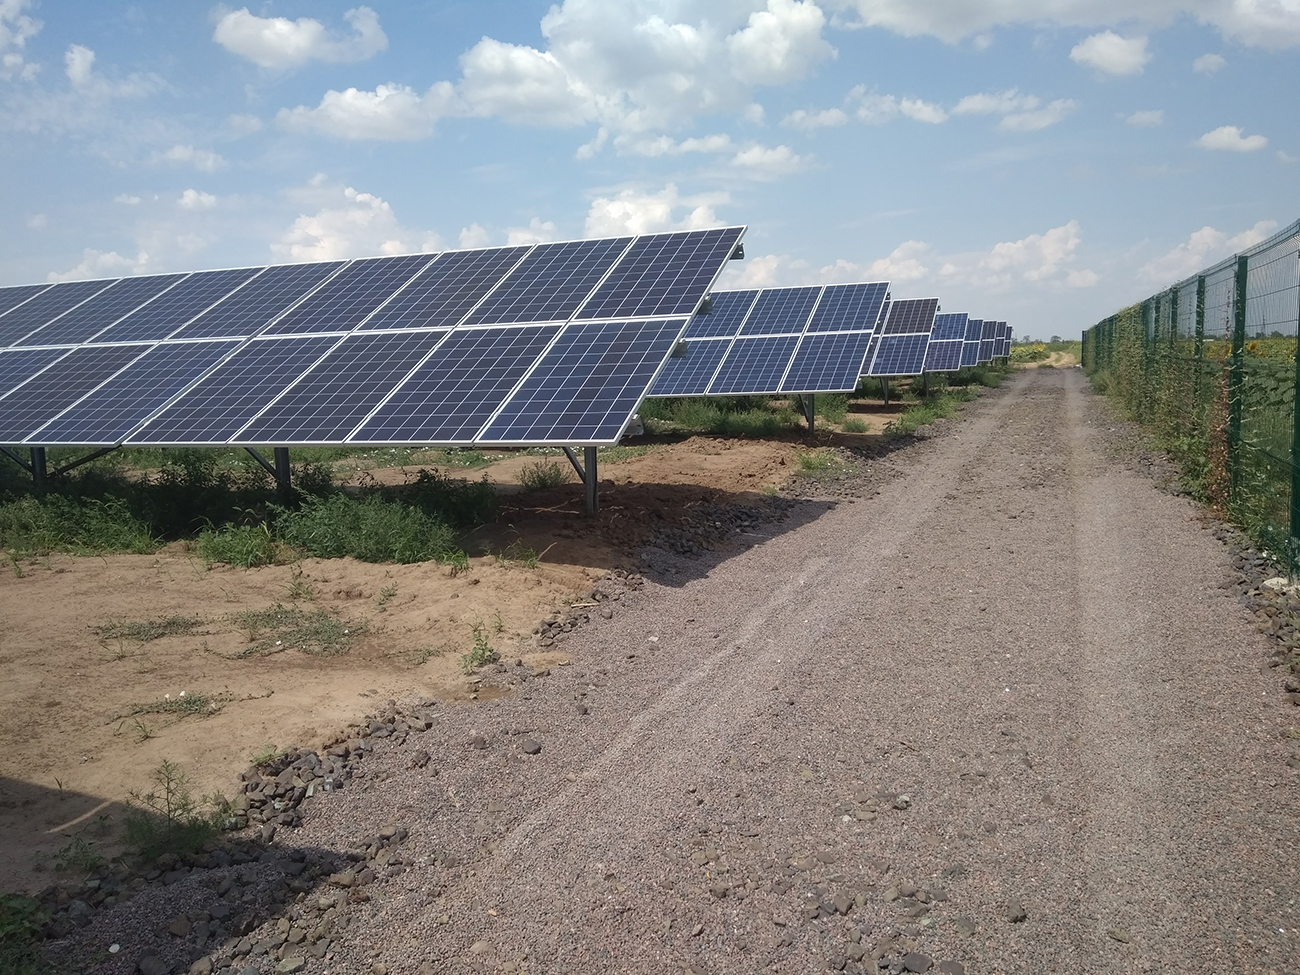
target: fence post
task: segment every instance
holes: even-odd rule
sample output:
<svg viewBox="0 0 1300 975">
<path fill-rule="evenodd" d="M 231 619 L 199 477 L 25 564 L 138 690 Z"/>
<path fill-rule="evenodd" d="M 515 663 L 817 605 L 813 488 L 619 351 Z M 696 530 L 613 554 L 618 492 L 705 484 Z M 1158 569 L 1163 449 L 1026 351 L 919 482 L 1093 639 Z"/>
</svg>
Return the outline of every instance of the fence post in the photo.
<svg viewBox="0 0 1300 975">
<path fill-rule="evenodd" d="M 1244 370 L 1243 362 L 1246 328 L 1246 309 L 1248 278 L 1248 258 L 1243 255 L 1238 257 L 1234 290 L 1232 352 L 1229 385 L 1229 406 L 1228 459 L 1230 482 L 1230 499 L 1235 502 L 1238 497 L 1240 474 L 1240 446 L 1243 402 Z"/>
<path fill-rule="evenodd" d="M 1177 346 L 1178 330 L 1179 300 L 1179 288 L 1176 286 L 1170 289 L 1170 328 L 1169 345 L 1171 350 L 1175 350 Z"/>
</svg>

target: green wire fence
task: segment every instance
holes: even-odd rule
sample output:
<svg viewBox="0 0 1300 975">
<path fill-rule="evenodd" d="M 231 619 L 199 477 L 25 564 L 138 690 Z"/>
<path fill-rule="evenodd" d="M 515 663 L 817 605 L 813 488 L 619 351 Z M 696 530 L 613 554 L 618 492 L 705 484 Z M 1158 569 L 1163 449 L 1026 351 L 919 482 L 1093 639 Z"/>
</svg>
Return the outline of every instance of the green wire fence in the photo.
<svg viewBox="0 0 1300 975">
<path fill-rule="evenodd" d="M 1108 318 L 1083 333 L 1083 366 L 1098 389 L 1117 398 L 1179 460 L 1191 493 L 1221 509 L 1289 567 L 1292 576 L 1300 573 L 1300 420 L 1296 393 L 1300 380 L 1297 353 L 1300 318 L 1300 220 L 1265 241 Z"/>
</svg>

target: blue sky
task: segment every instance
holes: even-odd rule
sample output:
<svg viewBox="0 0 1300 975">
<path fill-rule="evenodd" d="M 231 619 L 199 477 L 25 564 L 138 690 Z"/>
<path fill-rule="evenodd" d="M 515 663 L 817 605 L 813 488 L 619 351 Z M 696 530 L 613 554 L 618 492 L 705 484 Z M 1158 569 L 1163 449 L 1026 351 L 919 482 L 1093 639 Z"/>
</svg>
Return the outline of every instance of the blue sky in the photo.
<svg viewBox="0 0 1300 975">
<path fill-rule="evenodd" d="M 244 7 L 167 2 L 0 0 L 0 159 L 8 201 L 0 213 L 0 284 L 328 258 L 736 223 L 748 223 L 747 260 L 724 278 L 724 286 L 891 279 L 898 297 L 940 295 L 944 309 L 1009 320 L 1021 335 L 1069 334 L 1300 217 L 1300 0 L 609 0 L 433 2 L 273 2 Z"/>
</svg>

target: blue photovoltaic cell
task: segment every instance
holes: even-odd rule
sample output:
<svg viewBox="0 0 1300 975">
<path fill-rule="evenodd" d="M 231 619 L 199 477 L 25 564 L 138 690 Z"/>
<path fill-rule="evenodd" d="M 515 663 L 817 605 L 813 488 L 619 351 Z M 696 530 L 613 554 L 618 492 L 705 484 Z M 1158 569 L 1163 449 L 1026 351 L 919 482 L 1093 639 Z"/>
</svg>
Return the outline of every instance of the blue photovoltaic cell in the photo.
<svg viewBox="0 0 1300 975">
<path fill-rule="evenodd" d="M 996 337 L 997 332 L 998 322 L 991 320 L 984 320 L 982 324 L 981 340 L 990 340 Z"/>
<path fill-rule="evenodd" d="M 181 280 L 186 274 L 171 274 L 124 279 L 56 319 L 18 343 L 25 346 L 68 344 L 78 344 L 86 341 Z"/>
<path fill-rule="evenodd" d="M 971 318 L 968 318 L 964 338 L 966 342 L 976 342 L 981 339 L 983 326 L 983 320 Z"/>
<path fill-rule="evenodd" d="M 29 350 L 0 352 L 0 396 L 3 396 L 31 377 L 59 357 L 67 354 L 68 350 L 64 349 L 52 350 Z"/>
<path fill-rule="evenodd" d="M 130 341 L 151 341 L 163 339 L 258 273 L 260 268 L 244 268 L 231 270 L 196 272 L 154 300 L 130 314 L 95 338 L 95 343 Z"/>
<path fill-rule="evenodd" d="M 869 375 L 874 376 L 895 376 L 918 375 L 923 371 L 929 339 L 928 329 L 924 334 L 887 335 L 881 337 Z"/>
<path fill-rule="evenodd" d="M 995 355 L 995 342 L 998 322 L 989 320 L 984 320 L 982 328 L 979 357 L 980 363 L 990 362 Z"/>
<path fill-rule="evenodd" d="M 255 415 L 322 356 L 339 339 L 326 337 L 262 339 L 247 344 L 127 440 L 134 444 L 208 444 L 225 443 Z"/>
<path fill-rule="evenodd" d="M 706 394 L 713 376 L 730 347 L 730 340 L 726 338 L 716 339 L 686 339 L 686 355 L 676 358 L 669 358 L 649 394 L 653 396 L 686 396 Z"/>
<path fill-rule="evenodd" d="M 963 368 L 977 365 L 979 360 L 979 355 L 980 343 L 976 341 L 974 342 L 963 342 L 961 358 L 961 365 Z"/>
<path fill-rule="evenodd" d="M 470 443 L 555 336 L 562 326 L 456 329 L 348 441 L 352 443 Z"/>
<path fill-rule="evenodd" d="M 74 350 L 0 401 L 0 443 L 12 444 L 22 442 L 33 432 L 111 376 L 148 347 L 144 346 L 117 346 L 113 347 L 84 347 Z"/>
<path fill-rule="evenodd" d="M 657 234 L 639 237 L 612 272 L 582 308 L 578 316 L 581 320 L 691 314 L 735 249 L 743 228 L 733 227 L 714 230 Z"/>
<path fill-rule="evenodd" d="M 862 375 L 867 376 L 874 359 L 879 342 L 879 334 L 875 333 L 872 337 L 865 356 L 863 366 Z"/>
<path fill-rule="evenodd" d="M 38 284 L 9 287 L 0 289 L 0 316 L 17 306 L 52 286 L 48 284 Z"/>
<path fill-rule="evenodd" d="M 994 348 L 995 340 L 989 339 L 981 340 L 979 347 L 979 363 L 986 363 L 990 362 L 994 356 Z"/>
<path fill-rule="evenodd" d="M 875 328 L 889 289 L 888 281 L 868 283 L 830 286 L 825 288 L 817 307 L 807 327 L 808 333 L 833 331 L 861 330 L 871 331 Z"/>
<path fill-rule="evenodd" d="M 931 334 L 932 341 L 963 340 L 967 329 L 968 316 L 964 313 L 936 314 Z"/>
<path fill-rule="evenodd" d="M 736 338 L 709 390 L 710 395 L 739 394 L 769 392 L 777 389 L 799 341 L 798 335 L 756 338 Z"/>
<path fill-rule="evenodd" d="M 871 339 L 871 332 L 860 331 L 836 334 L 808 334 L 803 337 L 781 389 L 788 392 L 826 392 L 851 391 L 856 389 L 867 349 Z"/>
<path fill-rule="evenodd" d="M 360 326 L 360 330 L 452 327 L 504 277 L 529 250 L 528 245 L 502 248 L 446 252 L 426 268 L 405 288 Z"/>
<path fill-rule="evenodd" d="M 448 331 L 405 331 L 366 333 L 349 336 L 236 437 L 239 442 L 280 444 L 342 442 L 441 340 Z"/>
<path fill-rule="evenodd" d="M 357 260 L 331 279 L 267 330 L 266 335 L 295 334 L 311 332 L 350 331 L 375 310 L 434 258 L 431 254 Z"/>
<path fill-rule="evenodd" d="M 707 314 L 699 314 L 693 317 L 686 331 L 686 338 L 729 337 L 736 335 L 741 325 L 760 292 L 756 289 L 730 292 L 713 292 L 712 297 L 712 311 Z"/>
<path fill-rule="evenodd" d="M 127 434 L 224 356 L 238 347 L 239 342 L 213 341 L 207 342 L 166 344 L 155 347 L 56 418 L 33 434 L 33 441 L 42 444 L 108 445 L 120 443 Z"/>
<path fill-rule="evenodd" d="M 0 317 L 0 346 L 8 346 L 92 296 L 115 283 L 117 279 L 107 280 L 64 282 L 56 285 Z"/>
<path fill-rule="evenodd" d="M 964 343 L 962 339 L 937 341 L 931 340 L 927 350 L 924 368 L 924 372 L 946 372 L 955 371 L 960 368 Z"/>
<path fill-rule="evenodd" d="M 633 239 L 618 238 L 538 245 L 483 303 L 466 318 L 465 324 L 504 324 L 530 322 L 567 321 Z"/>
<path fill-rule="evenodd" d="M 570 324 L 479 438 L 481 442 L 512 443 L 579 443 L 616 441 L 687 322 L 684 318 L 668 320 Z"/>
<path fill-rule="evenodd" d="M 925 333 L 927 340 L 933 326 L 938 306 L 938 298 L 894 300 L 888 317 L 880 331 L 880 335 L 892 335 Z"/>
<path fill-rule="evenodd" d="M 821 291 L 819 287 L 767 289 L 763 291 L 741 330 L 742 335 L 767 335 L 780 333 L 801 334 Z"/>
<path fill-rule="evenodd" d="M 246 285 L 187 325 L 172 337 L 180 338 L 242 337 L 254 335 L 341 267 L 346 262 L 327 262 L 270 267 Z"/>
</svg>

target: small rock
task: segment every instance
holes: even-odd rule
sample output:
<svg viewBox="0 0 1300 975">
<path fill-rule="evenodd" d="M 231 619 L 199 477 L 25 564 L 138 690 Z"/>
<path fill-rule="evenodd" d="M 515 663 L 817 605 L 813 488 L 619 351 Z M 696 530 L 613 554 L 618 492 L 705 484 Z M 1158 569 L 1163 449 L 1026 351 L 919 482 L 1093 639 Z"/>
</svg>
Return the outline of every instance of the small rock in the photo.
<svg viewBox="0 0 1300 975">
<path fill-rule="evenodd" d="M 520 742 L 520 749 L 524 754 L 533 755 L 539 754 L 542 749 L 541 743 L 530 737 L 525 737 Z"/>
<path fill-rule="evenodd" d="M 387 975 L 388 970 L 386 965 L 381 962 L 376 962 L 371 965 L 371 975 Z"/>
<path fill-rule="evenodd" d="M 710 886 L 710 891 L 713 896 L 718 899 L 722 899 L 726 897 L 730 889 L 730 885 L 723 883 L 718 883 Z"/>
<path fill-rule="evenodd" d="M 916 952 L 908 952 L 902 959 L 903 965 L 906 972 L 922 975 L 929 972 L 933 964 L 932 960 L 926 955 Z"/>
<path fill-rule="evenodd" d="M 192 925 L 188 918 L 183 915 L 176 918 L 168 927 L 168 932 L 179 938 L 184 938 L 188 937 L 192 929 Z"/>
<path fill-rule="evenodd" d="M 1011 901 L 1007 908 L 1007 919 L 1012 923 L 1019 923 L 1023 922 L 1027 919 L 1028 915 L 1027 911 L 1022 902 L 1018 901 Z"/>
<path fill-rule="evenodd" d="M 485 940 L 481 940 L 474 943 L 470 949 L 470 954 L 476 956 L 481 956 L 492 953 L 493 948 L 491 944 Z"/>
<path fill-rule="evenodd" d="M 190 975 L 211 975 L 213 968 L 211 959 L 205 956 L 194 962 L 190 967 L 189 971 Z"/>
<path fill-rule="evenodd" d="M 306 965 L 305 957 L 297 956 L 284 957 L 275 968 L 276 973 L 295 973 L 301 971 Z"/>
<path fill-rule="evenodd" d="M 137 962 L 137 970 L 140 975 L 168 975 L 171 966 L 154 952 L 147 952 L 140 957 Z"/>
<path fill-rule="evenodd" d="M 262 841 L 267 844 L 273 843 L 277 828 L 275 824 L 271 823 L 262 825 L 261 834 Z"/>
<path fill-rule="evenodd" d="M 970 937 L 974 935 L 977 929 L 975 923 L 971 918 L 962 916 L 955 919 L 955 929 L 958 934 L 963 937 Z"/>
<path fill-rule="evenodd" d="M 469 747 L 479 750 L 483 750 L 487 748 L 487 742 L 484 736 L 480 735 L 474 735 L 468 742 Z"/>
<path fill-rule="evenodd" d="M 430 753 L 425 750 L 420 750 L 413 755 L 411 761 L 411 767 L 415 769 L 423 769 L 428 765 L 431 759 Z"/>
<path fill-rule="evenodd" d="M 965 970 L 963 965 L 955 961 L 942 961 L 939 966 L 939 972 L 943 975 L 965 975 Z"/>
<path fill-rule="evenodd" d="M 893 807 L 897 810 L 905 810 L 909 809 L 912 803 L 911 797 L 905 794 L 900 794 L 893 799 Z"/>
<path fill-rule="evenodd" d="M 1132 939 L 1131 934 L 1126 930 L 1117 928 L 1113 928 L 1108 931 L 1109 936 L 1114 940 L 1126 944 L 1131 943 Z"/>
</svg>

